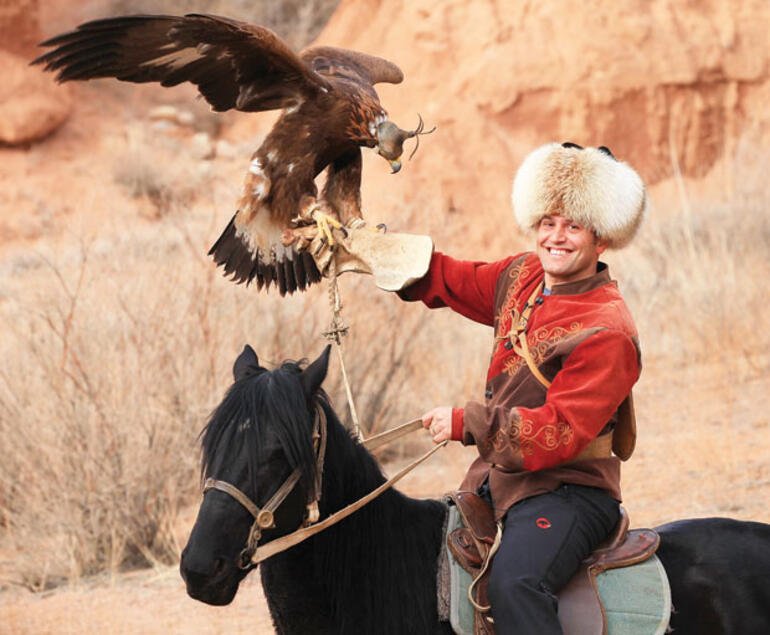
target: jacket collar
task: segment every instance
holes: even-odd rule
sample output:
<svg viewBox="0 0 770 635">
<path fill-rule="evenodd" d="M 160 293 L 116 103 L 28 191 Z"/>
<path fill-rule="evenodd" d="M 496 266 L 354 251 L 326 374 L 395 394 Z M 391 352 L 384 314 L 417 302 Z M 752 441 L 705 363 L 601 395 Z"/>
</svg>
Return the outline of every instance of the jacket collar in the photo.
<svg viewBox="0 0 770 635">
<path fill-rule="evenodd" d="M 602 262 L 598 262 L 596 273 L 590 277 L 567 283 L 556 284 L 550 289 L 551 295 L 575 295 L 585 293 L 612 282 L 610 275 L 608 266 Z"/>
</svg>

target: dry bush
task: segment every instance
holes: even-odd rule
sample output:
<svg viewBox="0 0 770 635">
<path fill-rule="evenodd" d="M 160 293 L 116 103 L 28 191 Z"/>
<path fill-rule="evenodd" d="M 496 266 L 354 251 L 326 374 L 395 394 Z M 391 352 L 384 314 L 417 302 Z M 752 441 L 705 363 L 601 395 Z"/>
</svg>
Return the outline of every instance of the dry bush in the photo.
<svg viewBox="0 0 770 635">
<path fill-rule="evenodd" d="M 758 165 L 766 165 L 762 156 L 755 154 L 744 163 L 734 163 L 733 188 L 725 190 L 723 200 L 705 200 L 688 192 L 683 181 L 678 184 L 679 196 L 673 202 L 656 200 L 635 244 L 612 259 L 612 269 L 621 281 L 621 288 L 630 305 L 641 333 L 644 353 L 649 360 L 661 359 L 671 363 L 726 362 L 731 372 L 767 362 L 760 359 L 770 343 L 770 310 L 767 303 L 767 281 L 770 276 L 770 265 L 765 253 L 770 240 L 770 198 L 756 187 Z"/>
<path fill-rule="evenodd" d="M 180 501 L 189 498 L 196 483 L 189 477 L 194 464 L 193 439 L 206 408 L 205 396 L 212 393 L 205 354 L 192 360 L 184 351 L 202 348 L 206 333 L 199 314 L 179 325 L 191 298 L 205 298 L 205 290 L 189 288 L 186 294 L 174 294 L 175 281 L 168 281 L 153 299 L 146 292 L 149 280 L 141 275 L 127 279 L 108 304 L 104 302 L 102 272 L 89 264 L 86 250 L 76 271 L 53 262 L 46 266 L 50 279 L 40 272 L 45 296 L 32 306 L 19 304 L 4 307 L 2 318 L 5 332 L 5 364 L 0 377 L 0 426 L 5 460 L 0 468 L 0 499 L 7 532 L 5 537 L 21 555 L 12 574 L 16 581 L 35 588 L 100 570 L 172 561 L 178 550 L 171 533 Z"/>
<path fill-rule="evenodd" d="M 180 509 L 193 503 L 198 495 L 197 434 L 231 382 L 231 363 L 246 342 L 252 344 L 265 365 L 275 365 L 287 358 L 316 357 L 326 343 L 320 335 L 331 317 L 324 285 L 295 297 L 283 299 L 229 283 L 202 254 L 206 248 L 188 237 L 203 234 L 200 206 L 183 215 L 173 214 L 107 244 L 104 240 L 6 265 L 14 270 L 15 284 L 0 307 L 4 335 L 0 349 L 5 361 L 0 376 L 0 506 L 2 552 L 19 554 L 11 563 L 0 563 L 0 578 L 37 589 L 88 574 L 176 561 L 180 548 L 175 535 Z M 352 331 L 342 346 L 365 432 L 413 417 L 420 412 L 415 394 L 420 385 L 411 378 L 425 375 L 426 355 L 418 313 L 374 289 L 370 279 L 341 283 Z M 341 416 L 348 416 L 335 356 L 326 386 Z M 403 338 L 392 337 L 396 323 Z M 368 302 L 369 313 L 360 310 Z"/>
<path fill-rule="evenodd" d="M 142 122 L 126 126 L 122 137 L 113 137 L 107 142 L 111 149 L 110 155 L 114 157 L 112 167 L 114 181 L 124 187 L 130 199 L 145 199 L 152 207 L 151 217 L 159 217 L 169 213 L 172 209 L 189 205 L 194 199 L 197 191 L 207 183 L 210 170 L 206 161 L 195 161 L 191 155 L 190 140 L 167 135 L 159 135 L 152 125 Z"/>
</svg>

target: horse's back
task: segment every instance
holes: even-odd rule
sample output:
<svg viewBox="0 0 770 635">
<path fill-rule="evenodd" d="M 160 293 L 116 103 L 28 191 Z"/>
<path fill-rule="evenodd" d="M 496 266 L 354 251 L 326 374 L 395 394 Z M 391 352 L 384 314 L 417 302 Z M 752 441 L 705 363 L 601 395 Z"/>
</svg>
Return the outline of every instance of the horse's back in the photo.
<svg viewBox="0 0 770 635">
<path fill-rule="evenodd" d="M 724 518 L 706 518 L 676 521 L 656 528 L 662 538 L 657 554 L 663 563 L 671 584 L 673 607 L 671 625 L 675 634 L 765 634 L 770 633 L 770 525 Z"/>
</svg>

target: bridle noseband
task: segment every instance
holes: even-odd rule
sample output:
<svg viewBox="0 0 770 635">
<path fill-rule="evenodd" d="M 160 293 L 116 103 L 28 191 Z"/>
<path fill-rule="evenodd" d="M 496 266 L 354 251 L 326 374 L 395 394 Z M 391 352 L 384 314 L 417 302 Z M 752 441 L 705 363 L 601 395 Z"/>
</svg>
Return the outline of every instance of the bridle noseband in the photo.
<svg viewBox="0 0 770 635">
<path fill-rule="evenodd" d="M 251 561 L 260 540 L 263 530 L 275 528 L 274 513 L 283 502 L 301 477 L 301 470 L 297 466 L 261 509 L 241 490 L 228 482 L 210 478 L 206 479 L 203 486 L 203 494 L 213 489 L 225 492 L 236 500 L 255 518 L 250 529 L 245 548 L 240 553 L 238 565 L 242 569 L 250 569 L 254 566 Z M 326 416 L 320 404 L 316 404 L 316 413 L 314 419 L 312 436 L 316 457 L 315 492 L 313 499 L 308 501 L 306 513 L 302 526 L 306 527 L 317 522 L 320 516 L 318 505 L 321 494 L 322 479 L 327 437 L 327 425 Z"/>
<path fill-rule="evenodd" d="M 315 497 L 307 503 L 307 514 L 300 528 L 285 535 L 258 546 L 263 530 L 275 527 L 273 513 L 280 505 L 299 479 L 300 470 L 296 468 L 261 510 L 239 489 L 229 483 L 213 479 L 207 479 L 204 484 L 204 493 L 211 489 L 218 489 L 230 495 L 245 507 L 255 519 L 250 530 L 246 546 L 241 552 L 238 565 L 242 570 L 249 571 L 265 560 L 294 546 L 334 525 L 357 511 L 381 495 L 412 470 L 449 442 L 444 440 L 363 497 L 332 513 L 323 520 L 319 520 L 318 503 L 321 495 L 322 475 L 328 434 L 326 416 L 320 404 L 316 404 L 316 415 L 314 420 L 313 441 L 316 451 L 316 478 Z M 422 419 L 415 419 L 368 438 L 361 443 L 363 447 L 371 451 L 412 432 L 423 429 Z"/>
</svg>

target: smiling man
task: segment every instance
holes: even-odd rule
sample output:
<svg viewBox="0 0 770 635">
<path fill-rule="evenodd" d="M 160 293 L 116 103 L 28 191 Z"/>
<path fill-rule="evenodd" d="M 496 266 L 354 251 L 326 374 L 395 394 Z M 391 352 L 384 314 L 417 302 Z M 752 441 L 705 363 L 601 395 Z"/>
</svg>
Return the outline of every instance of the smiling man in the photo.
<svg viewBox="0 0 770 635">
<path fill-rule="evenodd" d="M 503 527 L 502 543 L 491 568 L 488 590 L 496 634 L 561 633 L 555 594 L 566 584 L 581 562 L 613 529 L 619 519 L 620 461 L 630 457 L 636 436 L 630 392 L 641 371 L 639 344 L 633 320 L 608 270 L 598 259 L 605 249 L 624 247 L 636 232 L 645 208 L 645 187 L 636 172 L 606 149 L 554 143 L 538 148 L 525 159 L 515 177 L 512 196 L 515 219 L 523 230 L 535 233 L 535 250 L 492 263 L 459 261 L 435 252 L 426 276 L 399 293 L 404 300 L 422 300 L 429 308 L 448 307 L 468 318 L 494 327 L 495 337 L 483 401 L 468 401 L 463 407 L 436 407 L 422 416 L 436 443 L 450 439 L 477 446 L 479 455 L 466 474 L 460 489 L 478 493 L 489 501 Z"/>
</svg>

